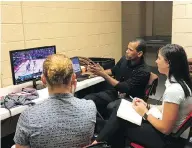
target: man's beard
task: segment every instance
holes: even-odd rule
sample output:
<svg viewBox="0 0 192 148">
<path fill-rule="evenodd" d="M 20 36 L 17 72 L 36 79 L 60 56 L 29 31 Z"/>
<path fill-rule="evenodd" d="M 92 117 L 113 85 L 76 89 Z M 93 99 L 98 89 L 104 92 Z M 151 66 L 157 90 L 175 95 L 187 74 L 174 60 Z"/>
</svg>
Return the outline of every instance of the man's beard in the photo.
<svg viewBox="0 0 192 148">
<path fill-rule="evenodd" d="M 128 60 L 132 60 L 132 57 L 130 57 L 126 55 L 126 59 Z"/>
</svg>

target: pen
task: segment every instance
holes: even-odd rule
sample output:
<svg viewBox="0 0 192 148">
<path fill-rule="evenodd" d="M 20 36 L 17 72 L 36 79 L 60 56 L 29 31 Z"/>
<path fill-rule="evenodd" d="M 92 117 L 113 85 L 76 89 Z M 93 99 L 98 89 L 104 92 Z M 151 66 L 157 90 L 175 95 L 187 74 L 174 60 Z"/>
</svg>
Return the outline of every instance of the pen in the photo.
<svg viewBox="0 0 192 148">
<path fill-rule="evenodd" d="M 133 101 L 134 99 L 130 94 L 129 96 Z M 135 101 L 138 102 L 138 101 L 139 100 Z"/>
<path fill-rule="evenodd" d="M 130 94 L 129 96 L 133 101 L 134 99 Z"/>
</svg>

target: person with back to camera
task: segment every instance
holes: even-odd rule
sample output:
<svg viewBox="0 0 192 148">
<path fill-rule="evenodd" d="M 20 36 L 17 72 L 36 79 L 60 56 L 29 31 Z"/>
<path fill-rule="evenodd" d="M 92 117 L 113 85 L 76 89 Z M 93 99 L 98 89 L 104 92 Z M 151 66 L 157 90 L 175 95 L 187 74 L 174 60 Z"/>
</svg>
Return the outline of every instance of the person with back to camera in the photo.
<svg viewBox="0 0 192 148">
<path fill-rule="evenodd" d="M 162 98 L 163 98 L 163 102 L 158 108 L 162 114 L 162 119 L 157 119 L 152 115 L 147 113 L 151 105 L 147 109 L 147 105 L 142 99 L 136 98 L 133 101 L 132 106 L 138 114 L 139 114 L 145 119 L 140 126 L 124 120 L 116 116 L 118 108 L 114 110 L 109 120 L 104 127 L 100 133 L 97 138 L 93 143 L 94 144 L 101 141 L 107 141 L 113 145 L 112 148 L 124 148 L 125 144 L 125 139 L 141 144 L 148 148 L 162 148 L 166 145 L 167 139 L 168 139 L 174 142 L 175 138 L 171 137 L 171 133 L 175 133 L 180 125 L 184 121 L 188 114 L 192 112 L 192 107 L 191 109 L 192 101 L 191 92 L 192 88 L 192 84 L 190 79 L 189 70 L 186 53 L 182 47 L 178 45 L 174 44 L 169 44 L 159 49 L 158 57 L 156 61 L 159 72 L 167 76 L 167 79 L 165 83 L 166 88 Z M 187 139 L 189 132 L 188 128 L 180 137 Z"/>
<path fill-rule="evenodd" d="M 22 112 L 20 116 L 18 121 L 15 135 L 14 140 L 16 144 L 16 148 L 60 148 L 58 147 L 67 148 L 80 148 L 90 143 L 92 137 L 94 133 L 95 124 L 96 120 L 96 108 L 94 102 L 89 100 L 75 98 L 73 94 L 75 91 L 77 82 L 76 77 L 73 71 L 72 64 L 70 59 L 64 55 L 60 54 L 55 54 L 47 57 L 43 64 L 43 69 L 42 82 L 48 86 L 49 98 L 42 103 L 29 108 Z"/>
</svg>

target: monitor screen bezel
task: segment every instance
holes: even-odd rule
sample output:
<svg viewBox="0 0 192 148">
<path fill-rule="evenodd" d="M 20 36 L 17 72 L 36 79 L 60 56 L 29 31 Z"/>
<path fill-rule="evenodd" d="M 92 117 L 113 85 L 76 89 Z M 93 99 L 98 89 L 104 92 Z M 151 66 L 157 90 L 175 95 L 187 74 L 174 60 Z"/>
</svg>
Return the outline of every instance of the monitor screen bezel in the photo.
<svg viewBox="0 0 192 148">
<path fill-rule="evenodd" d="M 48 46 L 36 47 L 24 49 L 13 50 L 9 51 L 10 60 L 11 66 L 12 77 L 13 85 L 16 85 L 24 83 L 35 80 L 35 81 L 40 80 L 40 77 L 36 78 L 29 79 L 18 83 L 16 83 L 15 78 L 14 67 L 13 63 L 13 59 L 12 54 L 16 52 L 23 52 L 27 51 L 25 52 L 32 50 L 38 49 L 47 48 L 53 47 L 54 49 L 54 54 L 56 54 L 56 46 L 54 45 L 50 46 Z"/>
</svg>

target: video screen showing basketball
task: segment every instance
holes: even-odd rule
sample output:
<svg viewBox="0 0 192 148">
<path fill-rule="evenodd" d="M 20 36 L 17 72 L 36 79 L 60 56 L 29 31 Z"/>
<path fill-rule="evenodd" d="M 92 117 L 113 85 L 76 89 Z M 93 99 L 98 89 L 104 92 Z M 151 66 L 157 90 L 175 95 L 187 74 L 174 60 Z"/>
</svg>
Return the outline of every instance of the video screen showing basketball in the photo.
<svg viewBox="0 0 192 148">
<path fill-rule="evenodd" d="M 38 78 L 41 76 L 43 69 L 43 63 L 46 58 L 50 55 L 55 54 L 55 47 L 53 46 L 54 47 L 37 48 L 26 50 L 21 50 L 17 52 L 17 51 L 12 53 L 12 65 L 14 69 L 15 83 L 17 84 L 22 82 L 25 81 L 33 79 Z"/>
</svg>

